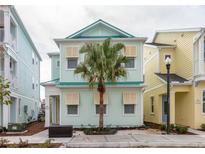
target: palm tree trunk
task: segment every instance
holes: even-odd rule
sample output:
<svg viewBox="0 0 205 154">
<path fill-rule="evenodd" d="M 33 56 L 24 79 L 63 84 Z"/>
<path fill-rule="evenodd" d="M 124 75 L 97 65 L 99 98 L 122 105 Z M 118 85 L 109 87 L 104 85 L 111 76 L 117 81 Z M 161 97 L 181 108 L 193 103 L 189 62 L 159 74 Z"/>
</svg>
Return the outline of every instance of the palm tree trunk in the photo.
<svg viewBox="0 0 205 154">
<path fill-rule="evenodd" d="M 103 100 L 103 96 L 104 92 L 102 91 L 100 91 L 100 100 L 99 113 L 99 128 L 101 128 L 101 130 L 104 126 L 104 109 Z"/>
</svg>

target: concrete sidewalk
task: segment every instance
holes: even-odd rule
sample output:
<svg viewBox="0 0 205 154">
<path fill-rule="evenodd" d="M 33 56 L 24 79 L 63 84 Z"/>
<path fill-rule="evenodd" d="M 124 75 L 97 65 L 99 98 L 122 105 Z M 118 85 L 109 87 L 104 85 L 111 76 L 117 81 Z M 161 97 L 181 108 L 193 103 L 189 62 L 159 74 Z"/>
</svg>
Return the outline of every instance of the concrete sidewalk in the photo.
<svg viewBox="0 0 205 154">
<path fill-rule="evenodd" d="M 55 138 L 54 143 L 63 143 L 64 147 L 74 148 L 85 147 L 108 147 L 112 148 L 117 147 L 125 147 L 123 148 L 130 147 L 205 147 L 205 135 L 169 135 L 153 134 L 149 134 L 140 130 L 135 130 L 131 131 L 123 130 L 125 131 L 120 131 L 115 135 L 84 135 L 83 132 L 78 131 L 73 134 L 75 135 L 71 138 Z M 18 143 L 20 138 L 23 140 L 28 140 L 29 143 L 41 143 L 46 142 L 44 141 L 48 139 L 48 129 L 37 134 L 30 136 L 20 136 L 4 137 L 0 137 L 0 138 L 4 138 L 8 139 L 11 143 Z"/>
</svg>

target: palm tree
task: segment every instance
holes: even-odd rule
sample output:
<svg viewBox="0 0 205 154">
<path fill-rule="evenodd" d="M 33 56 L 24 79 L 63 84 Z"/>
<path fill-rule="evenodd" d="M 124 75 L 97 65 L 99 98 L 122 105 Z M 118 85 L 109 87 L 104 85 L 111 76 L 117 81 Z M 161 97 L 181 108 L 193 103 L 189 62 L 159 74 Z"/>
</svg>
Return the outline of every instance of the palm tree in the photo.
<svg viewBox="0 0 205 154">
<path fill-rule="evenodd" d="M 107 81 L 115 83 L 119 78 L 127 76 L 127 72 L 122 64 L 124 64 L 128 62 L 128 58 L 127 57 L 122 55 L 121 52 L 125 47 L 124 44 L 120 43 L 112 44 L 112 43 L 110 38 L 101 43 L 88 43 L 83 46 L 80 50 L 80 53 L 84 53 L 85 57 L 84 62 L 81 62 L 76 68 L 74 72 L 76 74 L 81 74 L 82 78 L 83 78 L 88 81 L 90 87 L 94 87 L 97 83 L 97 89 L 99 93 L 100 97 L 99 118 L 99 128 L 103 128 L 103 115 L 104 113 L 103 96 L 106 90 L 105 83 L 105 81 Z"/>
</svg>

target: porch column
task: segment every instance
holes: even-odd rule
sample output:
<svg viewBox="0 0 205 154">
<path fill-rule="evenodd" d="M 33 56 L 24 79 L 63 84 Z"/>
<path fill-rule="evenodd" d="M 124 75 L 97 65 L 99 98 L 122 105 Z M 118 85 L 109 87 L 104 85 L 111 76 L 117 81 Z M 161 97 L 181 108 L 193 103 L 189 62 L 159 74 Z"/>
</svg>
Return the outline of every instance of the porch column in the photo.
<svg viewBox="0 0 205 154">
<path fill-rule="evenodd" d="M 45 97 L 45 127 L 49 127 L 50 125 L 50 111 L 49 98 L 51 96 L 47 95 Z"/>
<path fill-rule="evenodd" d="M 3 119 L 1 120 L 3 120 L 2 124 L 3 122 L 3 127 L 4 127 L 8 128 L 8 124 L 10 120 L 10 113 L 9 115 L 10 111 L 10 105 L 7 105 L 3 104 L 3 112 L 2 116 L 3 114 Z M 10 62 L 10 58 L 8 54 L 6 52 L 4 55 L 4 78 L 6 79 L 10 79 L 10 71 L 9 67 L 10 68 L 9 64 Z"/>
<path fill-rule="evenodd" d="M 7 10 L 5 10 L 4 13 L 4 40 L 6 43 L 10 43 L 10 12 Z"/>
<path fill-rule="evenodd" d="M 176 92 L 172 91 L 170 93 L 170 124 L 175 124 L 175 93 Z"/>
</svg>

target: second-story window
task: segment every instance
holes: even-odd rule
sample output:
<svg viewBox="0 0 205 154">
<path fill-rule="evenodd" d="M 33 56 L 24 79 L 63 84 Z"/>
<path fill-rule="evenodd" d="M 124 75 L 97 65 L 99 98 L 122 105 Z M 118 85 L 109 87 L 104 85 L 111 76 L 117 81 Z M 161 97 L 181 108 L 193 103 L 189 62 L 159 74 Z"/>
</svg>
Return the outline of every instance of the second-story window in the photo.
<svg viewBox="0 0 205 154">
<path fill-rule="evenodd" d="M 202 112 L 205 113 L 205 89 L 202 93 Z"/>
<path fill-rule="evenodd" d="M 60 61 L 57 61 L 57 67 L 60 67 Z"/>
<path fill-rule="evenodd" d="M 136 46 L 126 46 L 124 53 L 125 56 L 128 57 L 129 60 L 126 64 L 125 62 L 125 68 L 135 68 L 135 62 L 137 53 Z"/>
<path fill-rule="evenodd" d="M 135 68 L 135 59 L 136 58 L 132 57 L 127 58 L 129 59 L 129 62 L 125 64 L 125 68 Z"/>
<path fill-rule="evenodd" d="M 36 63 L 35 62 L 35 57 L 33 51 L 32 53 L 32 64 Z"/>
<path fill-rule="evenodd" d="M 67 68 L 69 69 L 76 68 L 77 67 L 78 59 L 79 58 L 67 58 Z"/>
</svg>

